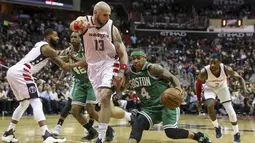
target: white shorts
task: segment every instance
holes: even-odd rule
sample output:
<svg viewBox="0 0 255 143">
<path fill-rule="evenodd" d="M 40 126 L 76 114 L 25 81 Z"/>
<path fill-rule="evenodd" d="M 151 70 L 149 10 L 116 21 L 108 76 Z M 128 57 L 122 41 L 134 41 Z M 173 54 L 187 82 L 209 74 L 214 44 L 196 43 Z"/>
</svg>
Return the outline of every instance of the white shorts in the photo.
<svg viewBox="0 0 255 143">
<path fill-rule="evenodd" d="M 88 76 L 94 90 L 97 99 L 99 102 L 100 96 L 100 88 L 107 88 L 111 89 L 113 88 L 112 81 L 114 74 L 113 70 L 114 68 L 113 66 L 116 61 L 117 63 L 117 61 L 113 59 L 111 60 L 106 60 L 99 62 L 95 65 L 89 65 L 88 68 Z"/>
<path fill-rule="evenodd" d="M 17 100 L 18 101 L 22 101 L 33 98 L 37 98 L 39 97 L 38 90 L 37 86 L 31 73 L 31 69 L 29 65 L 28 66 L 24 65 L 13 65 L 7 72 L 7 80 Z"/>
<path fill-rule="evenodd" d="M 228 87 L 215 88 L 209 87 L 206 85 L 204 85 L 204 96 L 206 100 L 209 99 L 213 99 L 215 100 L 217 95 L 218 99 L 219 98 L 221 103 L 223 103 L 227 102 L 232 101 L 231 99 L 231 95 L 229 90 Z"/>
</svg>

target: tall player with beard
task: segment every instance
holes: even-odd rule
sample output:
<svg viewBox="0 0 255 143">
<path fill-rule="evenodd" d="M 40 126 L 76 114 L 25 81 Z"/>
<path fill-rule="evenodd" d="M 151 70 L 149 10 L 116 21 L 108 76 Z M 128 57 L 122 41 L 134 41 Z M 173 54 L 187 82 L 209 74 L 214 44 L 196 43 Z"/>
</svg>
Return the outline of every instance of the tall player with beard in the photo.
<svg viewBox="0 0 255 143">
<path fill-rule="evenodd" d="M 96 4 L 93 12 L 93 16 L 80 16 L 70 24 L 70 29 L 75 32 L 78 31 L 82 36 L 83 43 L 85 51 L 86 60 L 88 64 L 88 75 L 98 100 L 101 106 L 101 109 L 99 113 L 99 135 L 97 143 L 101 143 L 105 141 L 105 136 L 108 125 L 113 112 L 111 104 L 111 96 L 113 93 L 113 86 L 112 82 L 114 75 L 114 81 L 118 81 L 122 82 L 124 78 L 124 72 L 127 70 L 128 58 L 127 52 L 124 43 L 123 43 L 118 29 L 113 25 L 113 21 L 110 19 L 111 9 L 109 5 L 102 1 Z M 116 54 L 119 58 L 119 69 L 115 77 L 113 66 L 116 61 Z"/>
<path fill-rule="evenodd" d="M 196 93 L 198 101 L 198 108 L 201 108 L 201 97 L 202 85 L 204 82 L 204 95 L 206 102 L 205 102 L 209 116 L 215 128 L 216 134 L 216 138 L 222 138 L 222 134 L 221 130 L 222 130 L 217 120 L 216 115 L 214 108 L 214 101 L 217 95 L 220 100 L 221 104 L 223 105 L 227 112 L 234 131 L 234 142 L 239 143 L 240 143 L 240 137 L 239 128 L 237 122 L 237 117 L 232 105 L 231 95 L 229 90 L 228 88 L 227 79 L 227 75 L 231 75 L 230 76 L 238 81 L 242 87 L 245 93 L 247 93 L 247 90 L 245 82 L 243 78 L 236 72 L 230 67 L 227 66 L 222 63 L 221 62 L 221 56 L 219 53 L 215 53 L 211 55 L 210 60 L 210 64 L 204 67 L 200 72 L 198 76 L 198 79 L 196 83 Z"/>
<path fill-rule="evenodd" d="M 47 143 L 64 142 L 67 140 L 65 139 L 59 139 L 50 134 L 49 130 L 46 124 L 46 119 L 42 108 L 42 104 L 39 98 L 37 85 L 34 80 L 33 75 L 42 69 L 47 63 L 49 59 L 64 70 L 68 70 L 78 66 L 86 66 L 84 61 L 79 61 L 75 63 L 66 63 L 59 57 L 54 49 L 58 43 L 59 39 L 58 35 L 56 31 L 52 29 L 47 29 L 44 34 L 44 40 L 36 43 L 35 45 L 29 52 L 26 56 L 13 66 L 8 69 L 7 75 L 7 79 L 10 85 L 10 86 L 14 93 L 16 98 L 19 102 L 19 106 L 15 110 L 12 116 L 12 119 L 8 128 L 2 137 L 2 142 L 18 142 L 18 139 L 14 135 L 14 131 L 16 126 L 29 105 L 33 107 L 34 118 L 39 125 L 41 129 L 41 134 L 43 138 L 43 143 Z"/>
</svg>

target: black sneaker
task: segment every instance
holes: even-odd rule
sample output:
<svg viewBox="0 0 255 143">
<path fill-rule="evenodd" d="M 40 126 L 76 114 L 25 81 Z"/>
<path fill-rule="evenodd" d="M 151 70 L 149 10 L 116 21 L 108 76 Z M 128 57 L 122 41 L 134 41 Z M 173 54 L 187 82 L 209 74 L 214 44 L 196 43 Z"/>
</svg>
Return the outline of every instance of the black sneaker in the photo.
<svg viewBox="0 0 255 143">
<path fill-rule="evenodd" d="M 209 139 L 208 135 L 204 134 L 205 133 L 197 132 L 199 133 L 195 133 L 195 137 L 193 138 L 197 141 L 199 142 L 197 143 L 211 143 L 213 142 Z"/>
<path fill-rule="evenodd" d="M 216 138 L 218 139 L 222 138 L 222 128 L 219 126 L 217 129 L 215 126 Z"/>
<path fill-rule="evenodd" d="M 132 125 L 134 121 L 135 121 L 137 116 L 138 116 L 139 111 L 137 109 L 133 109 L 131 112 L 131 117 L 130 115 L 131 120 L 129 122 L 130 125 Z"/>
<path fill-rule="evenodd" d="M 234 143 L 240 143 L 241 139 L 240 141 L 240 133 L 236 133 L 234 136 Z"/>
<path fill-rule="evenodd" d="M 104 143 L 101 141 L 103 140 L 98 138 L 96 142 L 97 143 Z"/>
<path fill-rule="evenodd" d="M 93 128 L 88 131 L 88 135 L 82 138 L 81 137 L 81 142 L 85 142 L 90 141 L 98 137 L 98 132 Z"/>
<path fill-rule="evenodd" d="M 43 139 L 43 143 L 54 143 L 52 142 L 56 143 L 54 142 L 61 143 L 62 143 L 66 141 L 66 138 L 58 138 L 51 134 L 50 134 L 47 130 L 43 136 L 42 135 Z"/>
<path fill-rule="evenodd" d="M 12 129 L 8 130 L 10 131 L 5 131 L 4 135 L 2 137 L 2 141 L 8 143 L 14 143 L 18 142 L 18 139 L 15 137 L 14 132 L 16 132 Z"/>
<path fill-rule="evenodd" d="M 114 139 L 115 132 L 113 128 L 110 126 L 108 126 L 108 128 L 106 132 L 106 137 L 105 141 L 110 142 Z"/>
</svg>

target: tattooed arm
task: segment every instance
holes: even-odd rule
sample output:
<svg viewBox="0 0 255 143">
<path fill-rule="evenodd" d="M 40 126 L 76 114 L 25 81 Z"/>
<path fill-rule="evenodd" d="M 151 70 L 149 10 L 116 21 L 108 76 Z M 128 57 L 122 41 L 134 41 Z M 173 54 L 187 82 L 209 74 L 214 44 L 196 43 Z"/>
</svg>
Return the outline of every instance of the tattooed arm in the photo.
<svg viewBox="0 0 255 143">
<path fill-rule="evenodd" d="M 113 29 L 113 40 L 114 46 L 115 44 L 116 51 L 120 59 L 120 64 L 126 64 L 127 66 L 128 62 L 128 57 L 127 53 L 126 48 L 123 42 L 120 34 L 118 29 L 114 26 Z"/>
<path fill-rule="evenodd" d="M 161 66 L 162 65 L 157 64 L 153 64 L 149 67 L 149 71 L 151 75 L 158 78 L 166 81 L 171 83 L 171 85 L 172 83 L 174 87 L 180 87 L 178 88 L 182 87 L 180 85 L 180 81 L 172 74 Z"/>
<path fill-rule="evenodd" d="M 67 63 L 62 60 L 60 56 L 58 56 L 56 51 L 48 45 L 46 45 L 42 47 L 42 54 L 46 57 L 50 58 L 54 63 L 64 70 L 69 70 L 75 67 L 80 66 L 84 64 L 83 61 L 79 61 L 75 63 Z"/>
</svg>

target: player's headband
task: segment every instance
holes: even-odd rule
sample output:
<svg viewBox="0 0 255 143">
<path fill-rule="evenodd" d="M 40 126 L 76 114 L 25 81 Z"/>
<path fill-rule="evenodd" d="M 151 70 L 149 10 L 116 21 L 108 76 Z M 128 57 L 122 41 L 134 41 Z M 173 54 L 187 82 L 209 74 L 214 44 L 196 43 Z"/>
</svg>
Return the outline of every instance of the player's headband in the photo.
<svg viewBox="0 0 255 143">
<path fill-rule="evenodd" d="M 133 51 L 131 54 L 132 58 L 134 56 L 139 56 L 146 57 L 146 54 L 144 52 L 140 51 Z"/>
</svg>

